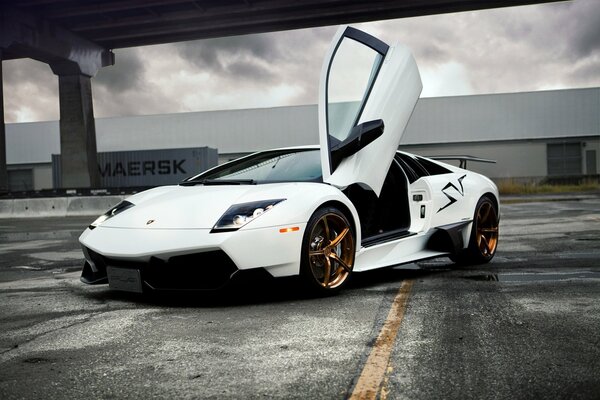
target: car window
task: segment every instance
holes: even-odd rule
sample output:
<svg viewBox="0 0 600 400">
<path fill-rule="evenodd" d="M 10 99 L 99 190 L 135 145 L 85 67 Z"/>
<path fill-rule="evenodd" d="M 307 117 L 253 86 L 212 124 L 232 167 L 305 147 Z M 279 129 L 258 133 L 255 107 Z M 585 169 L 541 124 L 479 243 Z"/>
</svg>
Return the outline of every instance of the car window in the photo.
<svg viewBox="0 0 600 400">
<path fill-rule="evenodd" d="M 417 179 L 423 176 L 428 176 L 429 174 L 427 170 L 414 158 L 405 154 L 397 153 L 396 158 L 401 161 L 400 164 L 404 166 L 405 165 L 409 167 L 413 172 Z M 409 175 L 408 171 L 406 175 Z"/>
<path fill-rule="evenodd" d="M 444 167 L 436 163 L 421 157 L 416 156 L 416 158 L 421 166 L 426 169 L 429 174 L 432 175 L 437 175 L 442 174 L 451 173 L 451 171 Z"/>
<path fill-rule="evenodd" d="M 419 177 L 417 173 L 398 155 L 396 155 L 395 159 L 398 163 L 401 168 L 403 169 L 406 175 L 409 182 L 410 183 L 412 183 L 416 181 Z"/>
<path fill-rule="evenodd" d="M 260 183 L 294 181 L 321 181 L 322 175 L 319 150 L 306 150 L 287 150 L 262 152 L 224 164 L 192 179 L 199 180 L 252 180 Z"/>
<path fill-rule="evenodd" d="M 332 147 L 348 138 L 351 129 L 357 122 L 361 109 L 367 98 L 383 59 L 382 55 L 376 51 L 350 38 L 344 38 L 337 49 L 329 71 L 327 93 L 327 119 L 329 139 Z"/>
</svg>

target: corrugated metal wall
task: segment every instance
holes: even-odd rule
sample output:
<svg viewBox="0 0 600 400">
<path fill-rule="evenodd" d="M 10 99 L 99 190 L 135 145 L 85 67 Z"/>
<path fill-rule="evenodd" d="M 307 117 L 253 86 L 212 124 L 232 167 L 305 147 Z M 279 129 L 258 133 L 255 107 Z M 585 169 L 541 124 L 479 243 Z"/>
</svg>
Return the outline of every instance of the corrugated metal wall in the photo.
<svg viewBox="0 0 600 400">
<path fill-rule="evenodd" d="M 138 148 L 143 143 L 143 149 L 157 149 L 169 147 L 207 146 L 217 148 L 222 153 L 250 152 L 271 148 L 314 144 L 318 142 L 318 131 L 316 106 L 296 106 L 291 107 L 203 112 L 100 119 L 96 121 L 98 147 L 103 151 L 113 151 Z"/>
<path fill-rule="evenodd" d="M 586 174 L 600 150 L 600 88 L 589 88 L 506 94 L 499 94 L 421 99 L 417 105 L 401 143 L 407 151 L 421 152 L 425 155 L 454 154 L 469 154 L 496 159 L 499 164 L 473 166 L 492 177 L 547 176 L 547 143 L 576 142 L 582 147 L 582 169 Z M 210 146 L 218 149 L 220 161 L 225 161 L 236 156 L 270 148 L 314 144 L 318 143 L 317 105 L 260 109 L 216 111 L 128 117 L 100 118 L 96 120 L 97 143 L 98 151 L 148 150 L 178 147 L 184 148 Z M 6 125 L 7 159 L 9 165 L 50 163 L 52 154 L 60 153 L 60 145 L 58 121 Z M 48 187 L 49 183 L 36 178 L 35 188 Z"/>
<path fill-rule="evenodd" d="M 542 139 L 600 135 L 600 88 L 580 89 L 504 94 L 466 96 L 420 99 L 414 112 L 402 142 L 404 144 L 453 143 L 462 142 L 503 141 L 531 139 Z"/>
<path fill-rule="evenodd" d="M 420 99 L 402 141 L 406 145 L 560 138 L 600 135 L 600 88 L 590 88 L 522 93 L 430 98 Z M 179 147 L 198 147 L 207 146 L 217 148 L 220 154 L 245 153 L 271 148 L 313 144 L 318 143 L 317 105 L 261 109 L 218 111 L 96 119 L 96 126 L 98 151 L 146 150 Z M 51 162 L 50 155 L 60 153 L 58 121 L 12 124 L 6 124 L 7 164 Z"/>
<path fill-rule="evenodd" d="M 596 136 L 600 136 L 600 88 L 536 92 L 431 98 L 420 99 L 401 143 L 413 145 L 419 144 L 500 141 Z M 317 105 L 257 109 L 218 111 L 96 119 L 97 151 L 146 150 L 179 147 L 198 147 L 207 146 L 217 148 L 220 154 L 246 153 L 269 148 L 314 144 L 318 143 Z M 50 154 L 60 153 L 58 121 L 6 125 L 7 164 L 50 162 Z"/>
</svg>

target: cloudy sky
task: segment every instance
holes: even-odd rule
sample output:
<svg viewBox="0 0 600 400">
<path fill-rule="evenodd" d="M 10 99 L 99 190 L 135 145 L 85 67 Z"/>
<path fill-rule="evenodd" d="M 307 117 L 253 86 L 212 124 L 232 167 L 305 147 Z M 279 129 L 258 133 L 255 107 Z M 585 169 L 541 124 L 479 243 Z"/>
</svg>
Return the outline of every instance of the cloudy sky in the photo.
<svg viewBox="0 0 600 400">
<path fill-rule="evenodd" d="M 400 41 L 412 49 L 420 69 L 424 86 L 422 97 L 427 97 L 600 86 L 600 0 L 575 0 L 565 2 L 373 22 L 354 25 L 390 43 Z M 318 82 L 322 59 L 336 26 L 308 29 L 115 50 L 117 65 L 102 69 L 93 80 L 94 112 L 97 117 L 151 114 L 309 104 L 317 103 Z M 3 62 L 5 115 L 5 122 L 23 122 L 58 119 L 58 83 L 48 66 L 31 60 L 16 60 Z"/>
</svg>

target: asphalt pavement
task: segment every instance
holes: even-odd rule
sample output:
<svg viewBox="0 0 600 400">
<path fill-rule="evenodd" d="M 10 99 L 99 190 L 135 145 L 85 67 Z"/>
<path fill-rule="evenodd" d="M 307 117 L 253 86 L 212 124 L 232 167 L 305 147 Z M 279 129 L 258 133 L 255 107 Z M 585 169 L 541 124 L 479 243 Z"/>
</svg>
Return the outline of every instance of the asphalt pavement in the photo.
<svg viewBox="0 0 600 400">
<path fill-rule="evenodd" d="M 295 398 L 470 399 L 599 399 L 600 391 L 600 194 L 549 200 L 542 198 L 518 200 L 502 206 L 498 253 L 490 265 L 458 269 L 446 258 L 355 275 L 350 287 L 334 297 L 316 298 L 305 295 L 293 279 L 244 282 L 220 293 L 188 296 L 143 296 L 111 291 L 105 286 L 86 286 L 78 280 L 83 258 L 76 239 L 92 217 L 0 219 L 0 399 L 159 398 Z M 365 382 L 377 388 L 374 393 L 361 391 Z"/>
</svg>

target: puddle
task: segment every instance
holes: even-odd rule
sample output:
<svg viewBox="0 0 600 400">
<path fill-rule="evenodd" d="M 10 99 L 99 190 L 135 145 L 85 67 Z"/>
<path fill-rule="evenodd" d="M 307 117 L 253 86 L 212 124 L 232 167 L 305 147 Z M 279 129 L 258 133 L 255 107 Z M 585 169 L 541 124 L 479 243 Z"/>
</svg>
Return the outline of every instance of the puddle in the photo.
<svg viewBox="0 0 600 400">
<path fill-rule="evenodd" d="M 17 269 L 30 270 L 39 271 L 43 269 L 42 267 L 36 266 L 29 266 L 26 265 L 22 266 L 14 266 L 10 268 Z"/>
<path fill-rule="evenodd" d="M 529 282 L 552 281 L 563 281 L 577 279 L 600 279 L 600 272 L 590 271 L 577 271 L 579 272 L 563 273 L 523 273 L 515 274 L 503 273 L 495 274 L 477 275 L 466 277 L 468 279 L 480 281 L 516 282 Z"/>
<path fill-rule="evenodd" d="M 83 254 L 81 250 L 77 249 L 78 250 L 66 251 L 42 252 L 34 253 L 30 253 L 29 256 L 33 258 L 49 261 L 56 261 L 79 260 L 83 260 Z"/>
</svg>

